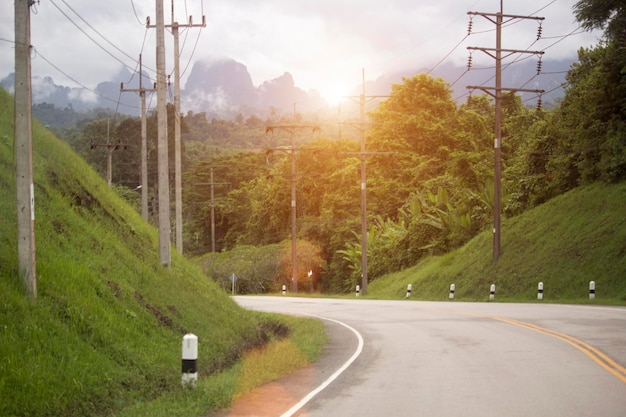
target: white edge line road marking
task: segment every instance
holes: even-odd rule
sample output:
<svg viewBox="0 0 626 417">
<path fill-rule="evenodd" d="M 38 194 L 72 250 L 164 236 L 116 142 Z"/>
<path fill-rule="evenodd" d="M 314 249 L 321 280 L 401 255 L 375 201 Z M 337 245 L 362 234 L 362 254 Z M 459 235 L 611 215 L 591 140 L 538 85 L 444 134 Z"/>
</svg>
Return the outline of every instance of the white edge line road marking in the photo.
<svg viewBox="0 0 626 417">
<path fill-rule="evenodd" d="M 315 315 L 311 315 L 309 316 L 336 323 L 348 329 L 354 333 L 358 340 L 358 344 L 357 348 L 351 357 L 327 379 L 315 389 L 309 393 L 297 403 L 284 413 L 280 417 L 291 417 L 319 393 L 327 387 L 343 373 L 358 357 L 362 352 L 364 343 L 363 338 L 359 332 L 350 326 L 340 321 Z"/>
</svg>

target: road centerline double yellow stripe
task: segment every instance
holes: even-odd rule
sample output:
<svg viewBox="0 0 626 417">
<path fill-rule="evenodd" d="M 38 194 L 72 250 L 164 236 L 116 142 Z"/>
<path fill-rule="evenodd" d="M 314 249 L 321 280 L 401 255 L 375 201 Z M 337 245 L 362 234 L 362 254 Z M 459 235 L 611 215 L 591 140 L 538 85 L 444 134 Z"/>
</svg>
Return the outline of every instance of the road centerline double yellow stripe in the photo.
<svg viewBox="0 0 626 417">
<path fill-rule="evenodd" d="M 567 343 L 574 347 L 580 351 L 607 371 L 616 377 L 626 385 L 626 368 L 615 361 L 598 349 L 587 343 L 570 335 L 529 323 L 513 319 L 497 316 L 466 311 L 462 311 L 440 308 L 427 308 L 421 307 L 427 310 L 436 311 L 468 316 L 488 318 L 531 330 L 540 333 L 554 337 Z"/>
<path fill-rule="evenodd" d="M 581 340 L 567 334 L 522 321 L 495 316 L 485 316 L 492 319 L 525 328 L 557 338 L 569 344 L 579 350 L 610 373 L 626 384 L 626 369 L 621 365 L 596 348 Z"/>
</svg>

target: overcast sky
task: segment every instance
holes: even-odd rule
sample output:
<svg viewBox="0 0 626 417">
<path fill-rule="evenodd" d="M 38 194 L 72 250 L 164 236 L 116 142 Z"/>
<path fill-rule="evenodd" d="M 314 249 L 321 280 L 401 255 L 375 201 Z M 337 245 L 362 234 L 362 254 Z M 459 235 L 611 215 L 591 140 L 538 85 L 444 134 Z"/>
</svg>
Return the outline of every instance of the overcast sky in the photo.
<svg viewBox="0 0 626 417">
<path fill-rule="evenodd" d="M 191 62 L 229 57 L 246 65 L 256 86 L 290 71 L 297 86 L 305 90 L 318 89 L 324 96 L 345 94 L 360 82 L 363 68 L 368 80 L 398 70 L 433 67 L 442 61 L 466 65 L 469 46 L 495 48 L 495 25 L 481 15 L 473 18 L 473 35 L 467 36 L 469 12 L 497 13 L 501 0 L 175 0 L 175 19 L 182 25 L 190 15 L 196 25 L 206 16 L 207 27 L 181 31 L 181 71 Z M 33 54 L 32 71 L 35 76 L 50 75 L 57 84 L 76 86 L 66 75 L 83 85 L 91 88 L 115 75 L 124 65 L 134 69 L 139 55 L 143 50 L 144 64 L 154 79 L 156 29 L 146 29 L 145 20 L 149 15 L 155 24 L 155 0 L 40 0 L 40 4 L 33 6 L 31 18 Z M 504 14 L 544 17 L 541 40 L 535 43 L 538 24 L 537 20 L 514 20 L 503 29 L 502 48 L 545 50 L 544 59 L 575 58 L 577 49 L 597 45 L 599 35 L 580 31 L 571 9 L 577 0 L 504 0 Z M 0 4 L 0 79 L 14 71 L 14 10 L 12 1 L 2 0 Z M 172 37 L 168 33 L 166 49 L 167 73 L 173 70 Z M 474 65 L 493 65 L 493 59 L 480 52 L 473 52 Z M 165 23 L 171 23 L 172 0 L 164 0 Z M 190 71 L 190 66 L 183 75 L 183 84 Z"/>
</svg>

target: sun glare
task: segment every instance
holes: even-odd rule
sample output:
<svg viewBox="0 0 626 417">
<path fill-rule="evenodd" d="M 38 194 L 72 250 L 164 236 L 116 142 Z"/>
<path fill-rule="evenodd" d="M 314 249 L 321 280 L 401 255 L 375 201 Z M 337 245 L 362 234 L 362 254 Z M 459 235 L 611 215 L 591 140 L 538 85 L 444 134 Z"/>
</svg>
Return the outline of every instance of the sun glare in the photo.
<svg viewBox="0 0 626 417">
<path fill-rule="evenodd" d="M 319 87 L 320 94 L 326 101 L 330 107 L 337 107 L 341 102 L 345 101 L 350 94 L 350 89 L 343 84 L 339 83 L 333 83 L 331 82 Z"/>
</svg>

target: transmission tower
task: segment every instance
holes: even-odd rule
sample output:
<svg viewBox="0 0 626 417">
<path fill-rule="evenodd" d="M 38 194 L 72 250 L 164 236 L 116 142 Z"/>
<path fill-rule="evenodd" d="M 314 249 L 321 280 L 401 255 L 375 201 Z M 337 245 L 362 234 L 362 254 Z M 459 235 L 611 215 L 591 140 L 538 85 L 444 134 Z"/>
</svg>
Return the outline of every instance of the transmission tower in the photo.
<svg viewBox="0 0 626 417">
<path fill-rule="evenodd" d="M 478 50 L 483 52 L 495 59 L 495 86 L 466 86 L 471 90 L 479 89 L 495 98 L 494 156 L 494 196 L 493 259 L 495 263 L 501 255 L 501 158 L 502 92 L 533 92 L 541 95 L 545 90 L 540 90 L 502 87 L 502 59 L 515 54 L 526 54 L 543 55 L 543 51 L 507 49 L 502 49 L 502 28 L 506 18 L 506 23 L 521 19 L 531 19 L 541 22 L 545 19 L 542 17 L 524 16 L 503 14 L 503 5 L 500 1 L 500 13 L 467 12 L 471 16 L 482 16 L 496 25 L 496 48 L 468 47 L 467 50 Z M 540 24 L 537 37 L 539 40 L 541 33 L 541 26 Z M 538 73 L 540 70 L 540 65 L 538 65 Z"/>
</svg>

